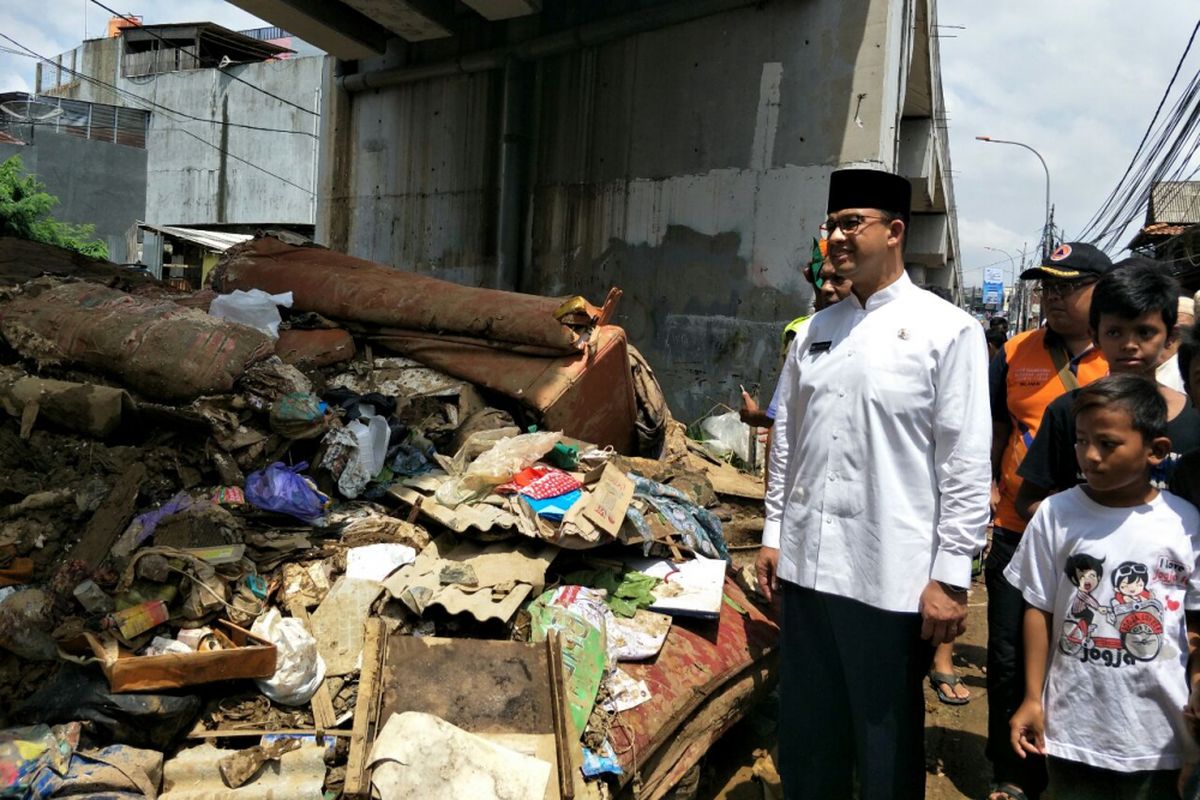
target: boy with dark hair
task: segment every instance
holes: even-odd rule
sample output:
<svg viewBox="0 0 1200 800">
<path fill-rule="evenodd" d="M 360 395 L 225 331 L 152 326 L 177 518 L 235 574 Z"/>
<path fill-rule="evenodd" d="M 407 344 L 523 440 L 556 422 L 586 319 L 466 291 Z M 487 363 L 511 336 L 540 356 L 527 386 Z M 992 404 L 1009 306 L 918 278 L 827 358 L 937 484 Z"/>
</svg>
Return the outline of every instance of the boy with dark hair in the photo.
<svg viewBox="0 0 1200 800">
<path fill-rule="evenodd" d="M 1037 510 L 1004 576 L 1014 586 L 1019 587 L 1027 604 L 1024 621 L 1026 698 L 1011 720 L 1011 745 L 1019 756 L 1048 755 L 1050 786 L 1056 800 L 1090 800 L 1101 797 L 1178 797 L 1177 780 L 1186 759 L 1187 723 L 1181 709 L 1200 707 L 1197 673 L 1191 667 L 1200 625 L 1200 512 L 1183 500 L 1153 486 L 1149 473 L 1168 456 L 1166 404 L 1157 385 L 1138 375 L 1111 375 L 1079 390 L 1073 409 L 1077 436 L 1075 452 L 1087 482 L 1050 497 Z M 1117 563 L 1107 587 L 1100 579 L 1104 562 Z"/>
<path fill-rule="evenodd" d="M 1089 312 L 1089 325 L 1093 338 L 1109 364 L 1110 374 L 1137 374 L 1153 382 L 1163 351 L 1174 334 L 1178 308 L 1179 284 L 1151 261 L 1135 257 L 1119 263 L 1096 284 Z M 1057 398 L 1047 408 L 1037 434 L 1017 474 L 1024 480 L 1017 497 L 1016 510 L 1026 518 L 1031 517 L 1039 502 L 1049 494 L 1068 489 L 1085 479 L 1074 457 L 1075 435 L 1072 407 L 1081 388 Z M 1167 405 L 1167 430 L 1172 452 L 1156 468 L 1151 478 L 1157 488 L 1165 488 L 1181 454 L 1200 447 L 1200 412 L 1191 407 L 1185 394 L 1158 384 L 1159 391 Z"/>
</svg>

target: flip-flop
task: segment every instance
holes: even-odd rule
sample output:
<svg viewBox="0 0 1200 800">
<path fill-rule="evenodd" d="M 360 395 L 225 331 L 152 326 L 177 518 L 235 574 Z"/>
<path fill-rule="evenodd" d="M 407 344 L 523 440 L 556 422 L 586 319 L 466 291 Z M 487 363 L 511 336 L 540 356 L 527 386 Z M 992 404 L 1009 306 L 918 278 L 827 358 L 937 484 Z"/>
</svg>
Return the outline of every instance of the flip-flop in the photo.
<svg viewBox="0 0 1200 800">
<path fill-rule="evenodd" d="M 943 683 L 952 688 L 962 682 L 957 675 L 950 673 L 942 673 L 931 670 L 928 674 L 930 686 L 935 692 L 940 702 L 949 705 L 965 705 L 970 701 L 970 697 L 963 698 L 947 693 L 941 688 Z"/>
<path fill-rule="evenodd" d="M 1010 800 L 1028 800 L 1027 795 L 1018 787 L 1010 783 L 1002 783 L 998 784 L 992 784 L 987 795 L 988 800 L 994 795 L 998 794 L 1005 795 Z"/>
</svg>

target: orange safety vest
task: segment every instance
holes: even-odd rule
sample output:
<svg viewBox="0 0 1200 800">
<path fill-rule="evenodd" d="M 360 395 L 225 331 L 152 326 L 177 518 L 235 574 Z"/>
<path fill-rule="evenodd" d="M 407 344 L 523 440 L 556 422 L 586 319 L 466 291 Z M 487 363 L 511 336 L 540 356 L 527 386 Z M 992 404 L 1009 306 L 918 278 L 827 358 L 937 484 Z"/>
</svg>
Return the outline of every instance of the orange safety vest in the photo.
<svg viewBox="0 0 1200 800">
<path fill-rule="evenodd" d="M 994 521 L 995 526 L 1017 532 L 1024 532 L 1027 523 L 1016 513 L 1015 501 L 1022 482 L 1017 471 L 1035 437 L 1046 407 L 1055 399 L 1067 391 L 1045 341 L 1048 329 L 1044 327 L 1015 336 L 1005 343 L 1004 351 L 1008 367 L 1006 380 L 1007 408 L 1013 427 L 1002 457 L 1000 476 L 1000 497 Z M 1093 347 L 1077 363 L 1076 374 L 1079 385 L 1085 385 L 1107 374 L 1108 365 L 1100 351 Z"/>
</svg>

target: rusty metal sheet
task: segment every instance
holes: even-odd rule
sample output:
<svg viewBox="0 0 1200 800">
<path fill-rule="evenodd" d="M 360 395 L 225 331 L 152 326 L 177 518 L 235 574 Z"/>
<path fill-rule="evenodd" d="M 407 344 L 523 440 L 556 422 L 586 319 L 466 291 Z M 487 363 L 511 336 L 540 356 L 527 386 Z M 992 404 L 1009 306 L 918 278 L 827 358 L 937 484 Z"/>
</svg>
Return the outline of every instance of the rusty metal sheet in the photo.
<svg viewBox="0 0 1200 800">
<path fill-rule="evenodd" d="M 685 728 L 698 737 L 696 726 L 691 724 L 705 707 L 725 695 L 727 710 L 728 698 L 742 694 L 745 687 L 738 688 L 745 677 L 767 671 L 770 681 L 754 680 L 751 685 L 770 684 L 773 679 L 775 652 L 779 631 L 777 623 L 749 601 L 733 580 L 726 577 L 720 621 L 684 621 L 677 617 L 662 649 L 653 662 L 623 663 L 622 668 L 632 679 L 645 681 L 652 694 L 651 700 L 621 714 L 621 725 L 613 731 L 613 743 L 625 773 L 621 780 L 624 786 L 639 769 L 646 776 L 645 766 Z M 680 749 L 673 762 L 660 764 L 661 769 L 682 774 L 694 760 L 677 769 L 680 759 L 702 755 L 707 746 Z M 724 713 L 718 716 L 726 728 L 741 716 Z M 666 781 L 664 791 L 674 783 Z"/>
<path fill-rule="evenodd" d="M 481 288 L 467 287 L 313 246 L 294 247 L 272 237 L 261 237 L 227 250 L 213 276 L 213 287 L 221 292 L 257 288 L 272 293 L 293 292 L 295 310 L 316 312 L 331 318 L 379 326 L 457 335 L 552 348 L 562 352 L 572 352 L 579 335 L 553 317 L 563 300 Z"/>
<path fill-rule="evenodd" d="M 397 334 L 375 338 L 379 343 L 431 367 L 512 398 L 540 413 L 543 428 L 562 431 L 568 436 L 600 446 L 610 446 L 624 454 L 634 454 L 637 448 L 636 424 L 637 412 L 631 376 L 625 332 L 617 326 L 604 326 L 594 330 L 586 353 L 554 358 L 539 357 L 474 343 L 421 334 Z"/>
</svg>

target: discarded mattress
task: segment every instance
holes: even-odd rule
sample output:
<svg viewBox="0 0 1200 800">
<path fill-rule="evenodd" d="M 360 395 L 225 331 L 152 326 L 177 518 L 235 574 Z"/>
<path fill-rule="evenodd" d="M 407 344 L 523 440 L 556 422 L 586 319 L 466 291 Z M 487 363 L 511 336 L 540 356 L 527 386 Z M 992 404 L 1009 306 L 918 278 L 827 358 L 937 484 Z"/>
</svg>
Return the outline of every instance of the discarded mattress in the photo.
<svg viewBox="0 0 1200 800">
<path fill-rule="evenodd" d="M 272 237 L 260 237 L 228 250 L 213 275 L 213 286 L 219 293 L 258 288 L 271 294 L 292 291 L 295 310 L 316 312 L 327 317 L 378 326 L 459 335 L 548 348 L 561 352 L 571 352 L 579 335 L 554 317 L 563 300 L 460 285 L 313 246 L 295 247 Z"/>
<path fill-rule="evenodd" d="M 228 393 L 248 366 L 273 354 L 274 342 L 266 334 L 248 327 L 224 321 L 168 301 L 146 299 L 88 282 L 58 285 L 34 296 L 24 295 L 0 307 L 0 332 L 12 347 L 26 357 L 42 361 L 62 361 L 80 364 L 107 374 L 153 399 L 187 401 L 203 395 Z"/>
</svg>

